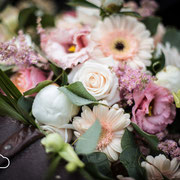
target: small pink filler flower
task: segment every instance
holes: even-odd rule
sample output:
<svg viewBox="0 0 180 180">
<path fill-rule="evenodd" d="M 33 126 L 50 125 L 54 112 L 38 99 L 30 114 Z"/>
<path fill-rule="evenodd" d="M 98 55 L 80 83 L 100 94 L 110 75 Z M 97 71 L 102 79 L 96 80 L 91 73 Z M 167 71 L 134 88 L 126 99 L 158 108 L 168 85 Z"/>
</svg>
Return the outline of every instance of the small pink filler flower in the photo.
<svg viewBox="0 0 180 180">
<path fill-rule="evenodd" d="M 173 97 L 170 93 L 168 89 L 161 87 L 152 82 L 150 83 L 149 83 L 144 91 L 135 90 L 133 93 L 133 97 L 135 102 L 135 104 L 132 110 L 133 118 L 132 116 L 132 121 L 137 124 L 140 128 L 149 133 L 154 134 L 163 131 L 167 126 L 167 125 L 172 123 L 174 119 L 176 114 L 176 110 L 175 106 L 173 102 Z"/>
</svg>

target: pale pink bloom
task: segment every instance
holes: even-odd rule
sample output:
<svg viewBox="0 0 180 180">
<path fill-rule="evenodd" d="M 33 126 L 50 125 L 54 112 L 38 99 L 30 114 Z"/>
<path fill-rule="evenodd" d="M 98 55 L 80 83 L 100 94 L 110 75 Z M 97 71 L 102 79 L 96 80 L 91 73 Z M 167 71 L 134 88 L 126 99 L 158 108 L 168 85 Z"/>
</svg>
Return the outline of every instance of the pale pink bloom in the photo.
<svg viewBox="0 0 180 180">
<path fill-rule="evenodd" d="M 11 77 L 11 80 L 19 90 L 22 94 L 23 93 L 28 90 L 33 88 L 39 83 L 47 79 L 44 72 L 39 69 L 32 66 L 28 68 L 25 68 L 21 69 Z"/>
<path fill-rule="evenodd" d="M 117 161 L 119 157 L 119 153 L 121 153 L 122 152 L 121 141 L 125 128 L 129 127 L 130 121 L 130 115 L 126 113 L 125 115 L 124 112 L 123 108 L 119 108 L 117 104 L 110 108 L 106 106 L 102 105 L 98 105 L 93 107 L 93 111 L 87 106 L 83 106 L 82 109 L 81 117 L 75 117 L 73 120 L 73 125 L 76 131 L 75 130 L 75 134 L 78 138 L 79 137 L 87 131 L 94 123 L 97 119 L 100 122 L 102 129 L 100 137 L 96 148 L 98 152 L 99 151 L 104 152 L 111 161 Z"/>
<path fill-rule="evenodd" d="M 172 123 L 175 117 L 176 113 L 176 108 L 174 104 L 174 100 L 172 95 L 168 89 L 164 88 L 153 83 L 149 83 L 146 88 L 146 89 L 142 91 L 136 90 L 134 91 L 133 96 L 135 103 L 132 110 L 133 118 L 132 116 L 132 121 L 137 124 L 140 128 L 146 132 L 153 134 L 163 131 L 167 126 L 167 125 Z"/>
<path fill-rule="evenodd" d="M 91 37 L 92 40 L 95 44 L 94 50 L 96 51 L 92 54 L 95 56 L 113 56 L 116 62 L 122 63 L 126 63 L 134 69 L 137 68 L 146 69 L 146 66 L 150 66 L 151 62 L 150 60 L 152 56 L 153 44 L 153 40 L 150 36 L 150 32 L 146 29 L 144 24 L 140 22 L 134 17 L 120 16 L 112 16 L 107 18 L 103 21 L 99 21 L 96 27 L 92 30 Z"/>
<path fill-rule="evenodd" d="M 85 61 L 89 58 L 89 49 L 88 47 L 89 43 L 88 36 L 91 30 L 87 27 L 81 27 L 83 26 L 78 27 L 71 24 L 71 27 L 69 27 L 64 24 L 64 27 L 55 28 L 46 33 L 45 32 L 41 34 L 41 46 L 43 50 L 46 54 L 50 60 L 58 66 L 64 69 L 71 68 L 75 66 L 79 63 L 83 63 Z"/>
</svg>

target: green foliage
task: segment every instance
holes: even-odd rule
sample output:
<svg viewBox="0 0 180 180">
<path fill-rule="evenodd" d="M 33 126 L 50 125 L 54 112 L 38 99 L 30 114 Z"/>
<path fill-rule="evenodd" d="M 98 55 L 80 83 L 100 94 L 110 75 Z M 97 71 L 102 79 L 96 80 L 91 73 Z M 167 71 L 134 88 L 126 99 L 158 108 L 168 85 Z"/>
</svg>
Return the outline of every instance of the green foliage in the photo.
<svg viewBox="0 0 180 180">
<path fill-rule="evenodd" d="M 163 69 L 165 65 L 165 56 L 163 52 L 161 50 L 161 54 L 159 54 L 155 51 L 151 60 L 152 61 L 151 66 L 147 67 L 147 69 L 151 71 L 153 75 L 154 75 Z"/>
<path fill-rule="evenodd" d="M 134 138 L 133 133 L 129 131 L 126 129 L 124 134 L 122 138 L 121 145 L 123 150 L 121 154 L 120 155 L 120 161 L 125 167 L 130 177 L 137 179 L 145 180 L 145 174 L 144 169 L 140 166 L 141 154 L 138 147 L 137 146 L 134 140 Z"/>
<path fill-rule="evenodd" d="M 112 174 L 111 170 L 110 163 L 107 157 L 104 153 L 100 152 L 95 152 L 93 153 L 88 155 L 84 155 L 82 159 L 82 160 L 85 164 L 85 169 L 94 179 L 103 180 L 111 180 L 112 178 Z"/>
<path fill-rule="evenodd" d="M 3 71 L 7 71 L 13 68 L 15 66 L 8 65 L 10 66 L 4 65 L 0 65 L 0 69 Z"/>
<path fill-rule="evenodd" d="M 139 128 L 136 124 L 132 123 L 131 123 L 133 127 L 140 136 L 143 137 L 150 146 L 152 150 L 153 148 L 154 151 L 158 151 L 158 146 L 159 142 L 158 138 L 154 135 L 151 135 L 145 132 Z"/>
<path fill-rule="evenodd" d="M 163 43 L 166 44 L 164 43 L 168 42 L 172 45 L 170 46 L 175 46 L 180 52 L 180 31 L 174 28 L 167 28 L 166 32 L 163 38 Z"/>
<path fill-rule="evenodd" d="M 29 90 L 24 93 L 24 96 L 31 95 L 35 93 L 38 93 L 40 90 L 49 85 L 53 83 L 52 82 L 51 80 L 47 80 L 40 82 L 36 87 Z"/>
<path fill-rule="evenodd" d="M 95 8 L 99 9 L 99 7 L 94 4 L 89 2 L 85 0 L 72 0 L 68 2 L 68 5 L 73 6 L 81 6 L 91 8 Z"/>
<path fill-rule="evenodd" d="M 145 18 L 141 21 L 145 24 L 145 25 L 148 30 L 150 31 L 152 36 L 156 34 L 158 26 L 161 21 L 161 18 L 160 17 L 150 16 Z"/>
<path fill-rule="evenodd" d="M 23 96 L 19 98 L 17 104 L 17 105 L 27 112 L 30 113 L 32 108 L 33 100 L 33 98 L 28 97 L 30 98 L 26 98 Z"/>
<path fill-rule="evenodd" d="M 90 154 L 90 153 L 94 152 L 95 149 L 97 145 L 101 132 L 101 126 L 99 121 L 97 119 L 94 124 L 79 138 L 77 143 L 76 146 L 75 151 L 76 149 L 77 154 Z"/>
<path fill-rule="evenodd" d="M 63 92 L 72 102 L 74 104 L 78 106 L 88 105 L 89 104 L 98 103 L 96 99 L 90 94 L 88 92 L 84 87 L 82 83 L 80 82 L 76 82 L 67 86 L 61 87 L 58 89 Z"/>
<path fill-rule="evenodd" d="M 41 22 L 43 27 L 50 27 L 55 25 L 54 16 L 49 14 L 44 13 L 43 11 L 39 9 L 35 6 L 30 6 L 32 7 L 25 8 L 20 11 L 18 19 L 19 23 L 19 29 L 23 29 L 30 26 L 36 27 L 36 21 L 39 13 L 41 16 L 42 20 Z"/>
</svg>

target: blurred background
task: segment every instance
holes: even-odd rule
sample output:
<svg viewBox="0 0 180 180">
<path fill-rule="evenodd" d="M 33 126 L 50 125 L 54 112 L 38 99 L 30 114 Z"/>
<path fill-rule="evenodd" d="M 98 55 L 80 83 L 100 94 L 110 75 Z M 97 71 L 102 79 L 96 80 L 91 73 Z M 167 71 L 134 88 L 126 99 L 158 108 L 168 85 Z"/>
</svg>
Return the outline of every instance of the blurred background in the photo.
<svg viewBox="0 0 180 180">
<path fill-rule="evenodd" d="M 180 19 L 179 21 L 180 13 L 180 0 L 157 0 L 155 1 L 159 4 L 159 8 L 157 12 L 155 13 L 159 16 L 162 17 L 163 21 L 163 22 L 165 25 L 174 26 L 180 29 Z M 67 4 L 68 0 L 31 0 L 37 3 L 44 3 L 45 7 L 48 3 L 48 1 L 52 4 L 54 3 L 55 4 L 53 8 L 56 13 L 61 11 L 64 10 L 69 9 L 69 5 L 68 7 Z M 9 3 L 10 3 L 14 5 L 18 4 L 18 3 L 23 0 L 0 0 L 0 7 L 1 9 Z M 138 4 L 140 0 L 133 0 L 136 1 Z M 25 3 L 25 1 L 27 2 L 29 0 L 24 0 Z M 49 8 L 51 8 L 50 6 Z"/>
</svg>

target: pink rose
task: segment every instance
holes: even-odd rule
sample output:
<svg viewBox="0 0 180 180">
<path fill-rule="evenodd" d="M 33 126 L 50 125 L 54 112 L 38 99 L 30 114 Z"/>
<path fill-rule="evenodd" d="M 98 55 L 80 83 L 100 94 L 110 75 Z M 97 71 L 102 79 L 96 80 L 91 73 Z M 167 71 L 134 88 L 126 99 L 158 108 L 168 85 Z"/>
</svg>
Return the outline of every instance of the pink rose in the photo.
<svg viewBox="0 0 180 180">
<path fill-rule="evenodd" d="M 172 95 L 169 91 L 168 89 L 159 86 L 151 82 L 147 86 L 145 90 L 141 91 L 136 91 L 136 89 L 133 93 L 133 97 L 135 102 L 135 104 L 132 110 L 133 118 L 132 116 L 132 121 L 137 124 L 140 128 L 149 133 L 154 134 L 163 131 L 167 126 L 167 125 L 172 123 L 174 119 L 176 114 L 176 110 L 175 106 L 173 102 L 174 100 Z"/>
<path fill-rule="evenodd" d="M 46 80 L 47 79 L 44 72 L 39 69 L 32 66 L 33 67 L 25 68 L 21 69 L 11 77 L 11 80 L 19 90 L 22 94 L 23 93 L 28 90 L 33 88 L 39 83 L 42 81 Z"/>
<path fill-rule="evenodd" d="M 82 63 L 88 59 L 89 59 L 89 52 L 90 48 L 88 48 L 89 42 L 88 36 L 90 32 L 90 29 L 86 27 L 78 26 L 73 25 L 73 28 L 71 24 L 71 28 L 67 26 L 68 27 L 61 27 L 50 30 L 50 32 L 41 34 L 41 46 L 43 50 L 46 54 L 50 60 L 58 66 L 64 69 L 71 68 L 75 66 L 79 63 Z"/>
</svg>

